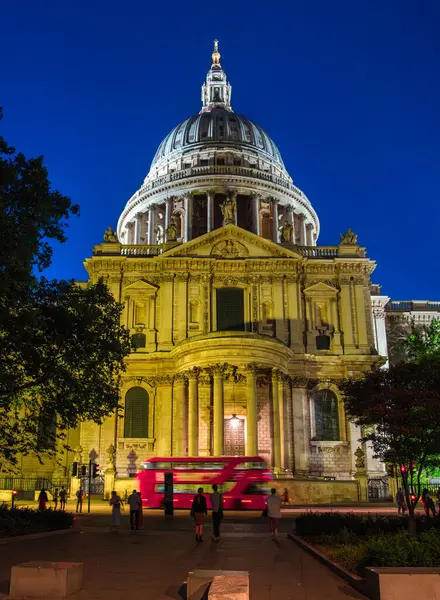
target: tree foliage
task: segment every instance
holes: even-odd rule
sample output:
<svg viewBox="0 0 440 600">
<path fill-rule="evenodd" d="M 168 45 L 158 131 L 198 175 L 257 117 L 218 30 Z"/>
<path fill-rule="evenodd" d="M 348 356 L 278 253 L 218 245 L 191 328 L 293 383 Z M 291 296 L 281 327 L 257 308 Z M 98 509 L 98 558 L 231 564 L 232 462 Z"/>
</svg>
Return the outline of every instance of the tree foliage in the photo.
<svg viewBox="0 0 440 600">
<path fill-rule="evenodd" d="M 341 383 L 345 406 L 349 416 L 354 422 L 362 427 L 365 434 L 362 440 L 371 442 L 375 455 L 384 462 L 404 466 L 403 480 L 410 514 L 414 516 L 414 508 L 421 494 L 421 473 L 437 459 L 437 454 L 440 447 L 440 362 L 433 358 L 423 358 L 417 363 L 401 363 L 386 370 L 380 369 L 370 372 L 361 380 L 347 380 Z M 411 499 L 410 488 L 414 491 L 416 497 Z"/>
<path fill-rule="evenodd" d="M 66 429 L 75 427 L 79 421 L 90 419 L 98 423 L 118 405 L 120 375 L 124 368 L 124 358 L 130 351 L 128 331 L 120 324 L 121 307 L 115 300 L 102 280 L 84 288 L 71 281 L 49 281 L 34 274 L 50 265 L 52 255 L 51 240 L 64 241 L 67 219 L 80 211 L 68 198 L 52 188 L 42 158 L 28 159 L 11 147 L 0 136 L 0 469 L 5 469 L 16 461 L 18 454 L 34 451 L 40 456 L 54 448 L 57 439 L 62 440 Z"/>
<path fill-rule="evenodd" d="M 406 352 L 409 360 L 415 362 L 421 361 L 424 357 L 435 357 L 440 360 L 440 319 L 432 319 L 429 325 L 421 327 L 414 327 L 406 342 Z"/>
</svg>

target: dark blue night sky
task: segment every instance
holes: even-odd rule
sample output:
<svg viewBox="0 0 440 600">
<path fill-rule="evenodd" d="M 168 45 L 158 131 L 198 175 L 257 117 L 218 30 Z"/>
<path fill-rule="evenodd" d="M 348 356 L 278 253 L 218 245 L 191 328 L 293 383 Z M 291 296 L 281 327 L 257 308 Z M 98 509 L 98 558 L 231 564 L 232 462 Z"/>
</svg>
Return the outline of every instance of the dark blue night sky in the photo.
<svg viewBox="0 0 440 600">
<path fill-rule="evenodd" d="M 200 109 L 200 87 L 210 66 L 213 38 L 219 37 L 222 64 L 232 85 L 232 107 L 264 127 L 278 146 L 291 177 L 311 201 L 321 221 L 320 245 L 337 245 L 340 233 L 351 226 L 378 266 L 372 277 L 392 299 L 440 299 L 438 267 L 440 164 L 440 5 L 437 1 L 373 0 L 254 2 L 161 2 L 100 0 L 71 2 L 22 0 L 3 4 L 1 17 L 0 102 L 4 109 L 1 135 L 27 155 L 44 155 L 53 184 L 81 205 L 81 218 L 71 218 L 68 243 L 56 246 L 53 264 L 46 275 L 61 278 L 87 278 L 82 263 L 109 224 L 115 226 L 126 201 L 142 182 L 159 143 L 172 127 Z"/>
</svg>

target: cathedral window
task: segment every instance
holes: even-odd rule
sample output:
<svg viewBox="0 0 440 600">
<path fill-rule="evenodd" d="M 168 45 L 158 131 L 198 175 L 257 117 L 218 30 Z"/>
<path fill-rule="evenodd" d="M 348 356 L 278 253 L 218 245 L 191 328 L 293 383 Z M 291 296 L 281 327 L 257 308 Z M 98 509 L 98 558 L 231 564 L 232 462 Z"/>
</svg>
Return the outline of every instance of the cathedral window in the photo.
<svg viewBox="0 0 440 600">
<path fill-rule="evenodd" d="M 340 440 L 339 425 L 338 399 L 333 391 L 325 389 L 314 392 L 315 431 L 315 439 L 318 441 L 336 441 Z"/>
<path fill-rule="evenodd" d="M 56 413 L 52 410 L 40 411 L 38 427 L 38 433 L 37 444 L 39 450 L 54 450 L 56 445 Z"/>
<path fill-rule="evenodd" d="M 237 288 L 219 288 L 216 292 L 216 304 L 217 326 L 217 331 L 245 331 L 244 308 L 244 290 Z"/>
<path fill-rule="evenodd" d="M 148 420 L 149 396 L 147 391 L 140 387 L 134 387 L 129 389 L 125 397 L 124 428 L 124 438 L 148 438 Z"/>
</svg>

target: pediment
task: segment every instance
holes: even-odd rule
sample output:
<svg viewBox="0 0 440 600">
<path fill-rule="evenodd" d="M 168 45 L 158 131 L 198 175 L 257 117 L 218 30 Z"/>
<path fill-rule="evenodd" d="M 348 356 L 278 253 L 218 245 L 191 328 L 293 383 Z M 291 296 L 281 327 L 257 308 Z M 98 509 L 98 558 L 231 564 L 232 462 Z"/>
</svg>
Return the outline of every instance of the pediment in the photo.
<svg viewBox="0 0 440 600">
<path fill-rule="evenodd" d="M 257 235 L 232 224 L 229 224 L 169 250 L 160 256 L 164 258 L 173 257 L 200 257 L 224 259 L 251 258 L 294 258 L 298 260 L 302 259 L 302 256 L 291 250 L 263 238 Z"/>
<path fill-rule="evenodd" d="M 323 282 L 319 282 L 312 285 L 303 290 L 305 295 L 315 295 L 334 296 L 338 294 L 339 290 Z"/>
<path fill-rule="evenodd" d="M 128 293 L 140 292 L 144 293 L 147 292 L 156 293 L 159 288 L 159 286 L 153 283 L 143 279 L 138 279 L 134 281 L 131 281 L 125 285 L 123 289 L 125 293 L 130 292 Z M 127 282 L 127 280 L 124 281 Z"/>
</svg>

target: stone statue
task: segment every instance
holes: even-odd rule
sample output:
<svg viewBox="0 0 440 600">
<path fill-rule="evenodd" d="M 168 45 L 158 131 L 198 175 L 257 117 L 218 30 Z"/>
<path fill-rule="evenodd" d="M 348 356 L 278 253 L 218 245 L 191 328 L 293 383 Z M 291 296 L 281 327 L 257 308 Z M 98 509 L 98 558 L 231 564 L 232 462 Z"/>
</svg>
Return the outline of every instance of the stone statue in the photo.
<svg viewBox="0 0 440 600">
<path fill-rule="evenodd" d="M 107 468 L 114 468 L 114 458 L 115 448 L 113 444 L 112 444 L 108 447 L 107 452 Z"/>
<path fill-rule="evenodd" d="M 365 454 L 363 450 L 359 447 L 358 448 L 355 453 L 354 453 L 356 457 L 356 461 L 355 466 L 356 466 L 356 470 L 361 470 L 365 469 L 365 460 L 364 458 Z"/>
<path fill-rule="evenodd" d="M 346 233 L 345 235 L 341 233 L 340 235 L 341 239 L 340 245 L 356 245 L 357 243 L 357 238 L 358 236 L 349 228 Z"/>
<path fill-rule="evenodd" d="M 172 217 L 171 222 L 166 230 L 166 238 L 167 242 L 173 242 L 177 241 L 177 226 L 174 217 L 173 219 Z"/>
<path fill-rule="evenodd" d="M 104 242 L 109 243 L 118 243 L 116 232 L 115 233 L 110 225 L 105 231 L 104 234 Z"/>
<path fill-rule="evenodd" d="M 235 197 L 230 197 L 225 199 L 225 200 L 220 206 L 222 212 L 223 218 L 223 224 L 224 226 L 231 223 L 235 223 L 235 216 L 237 208 L 236 199 Z"/>
<path fill-rule="evenodd" d="M 292 243 L 293 231 L 293 226 L 289 222 L 285 221 L 281 229 L 281 242 L 284 243 Z"/>
</svg>

